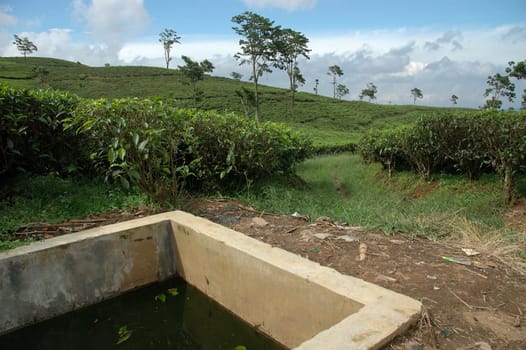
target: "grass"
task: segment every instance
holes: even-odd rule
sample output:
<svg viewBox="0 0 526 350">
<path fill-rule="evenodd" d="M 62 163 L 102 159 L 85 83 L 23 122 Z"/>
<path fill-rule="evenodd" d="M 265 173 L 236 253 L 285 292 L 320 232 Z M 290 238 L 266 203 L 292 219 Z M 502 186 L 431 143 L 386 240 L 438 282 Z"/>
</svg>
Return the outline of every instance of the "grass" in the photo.
<svg viewBox="0 0 526 350">
<path fill-rule="evenodd" d="M 436 238 L 452 235 L 450 228 L 444 223 L 465 219 L 482 230 L 503 229 L 502 215 L 504 211 L 502 191 L 495 177 L 489 176 L 476 183 L 472 183 L 457 176 L 437 176 L 430 184 L 411 173 L 399 173 L 391 179 L 385 178 L 380 166 L 375 164 L 364 164 L 359 156 L 346 154 L 332 156 L 323 156 L 308 160 L 299 166 L 297 172 L 298 178 L 293 183 L 285 180 L 269 182 L 254 186 L 248 194 L 242 194 L 240 198 L 263 210 L 288 214 L 298 212 L 313 219 L 323 216 L 328 216 L 335 220 L 355 226 L 362 226 L 387 233 L 399 232 Z"/>
<path fill-rule="evenodd" d="M 18 179 L 11 184 L 5 184 L 0 190 L 0 240 L 0 250 L 12 248 L 27 243 L 21 240 L 11 240 L 9 233 L 16 230 L 21 226 L 33 222 L 44 222 L 49 223 L 60 222 L 71 218 L 84 217 L 97 213 L 134 207 L 146 202 L 146 197 L 132 192 L 125 192 L 118 187 L 105 184 L 93 179 L 62 179 L 52 175 L 46 176 L 32 176 Z"/>
</svg>

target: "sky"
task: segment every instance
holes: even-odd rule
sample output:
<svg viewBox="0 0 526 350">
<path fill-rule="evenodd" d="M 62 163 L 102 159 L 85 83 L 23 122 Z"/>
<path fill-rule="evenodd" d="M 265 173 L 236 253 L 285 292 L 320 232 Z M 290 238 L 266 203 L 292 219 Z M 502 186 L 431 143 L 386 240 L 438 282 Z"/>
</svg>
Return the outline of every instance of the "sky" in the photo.
<svg viewBox="0 0 526 350">
<path fill-rule="evenodd" d="M 373 2 L 350 0 L 221 0 L 163 1 L 157 0 L 0 0 L 0 56 L 8 57 L 21 55 L 12 43 L 14 34 L 29 38 L 39 49 L 33 56 L 60 58 L 93 66 L 114 65 L 128 65 L 165 66 L 159 35 L 165 28 L 174 29 L 181 37 L 181 44 L 173 46 L 171 68 L 182 64 L 181 54 L 196 60 L 209 59 L 215 65 L 214 76 L 229 76 L 233 72 L 241 73 L 246 81 L 250 75 L 249 65 L 240 66 L 233 56 L 239 49 L 239 37 L 232 29 L 231 17 L 250 10 L 272 20 L 275 24 L 301 32 L 309 39 L 310 59 L 300 60 L 300 69 L 307 83 L 298 90 L 313 92 L 315 79 L 319 80 L 319 94 L 332 96 L 331 78 L 327 74 L 329 66 L 339 65 L 345 74 L 337 82 L 347 86 L 351 92 L 344 99 L 355 100 L 370 81 L 378 87 L 376 103 L 413 104 L 410 89 L 419 88 L 424 96 L 417 104 L 436 106 L 450 106 L 452 94 L 458 96 L 458 106 L 475 108 L 483 105 L 487 76 L 503 72 L 509 62 L 526 60 L 526 0 L 377 0 Z M 260 78 L 262 84 L 288 88 L 286 72 L 275 71 Z M 505 107 L 519 107 L 522 90 L 526 88 L 526 81 L 517 83 L 517 98 L 514 104 L 504 103 Z"/>
</svg>

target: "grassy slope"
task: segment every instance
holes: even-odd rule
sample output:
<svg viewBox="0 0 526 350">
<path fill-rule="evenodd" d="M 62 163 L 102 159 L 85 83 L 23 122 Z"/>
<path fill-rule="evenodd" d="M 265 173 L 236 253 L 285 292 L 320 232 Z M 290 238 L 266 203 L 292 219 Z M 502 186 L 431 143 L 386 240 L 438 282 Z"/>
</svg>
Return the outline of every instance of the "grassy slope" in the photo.
<svg viewBox="0 0 526 350">
<path fill-rule="evenodd" d="M 0 81 L 15 87 L 40 88 L 45 87 L 70 91 L 83 97 L 96 98 L 109 97 L 151 97 L 156 96 L 176 98 L 183 106 L 194 106 L 189 86 L 184 84 L 184 79 L 177 70 L 151 67 L 91 67 L 77 63 L 49 58 L 31 57 L 26 59 L 18 58 L 0 58 Z M 410 105 L 381 105 L 357 101 L 342 101 L 307 93 L 298 93 L 294 112 L 290 111 L 288 90 L 264 86 L 261 90 L 262 96 L 262 119 L 287 123 L 295 129 L 300 130 L 311 136 L 315 144 L 322 145 L 344 144 L 350 142 L 357 141 L 363 132 L 372 128 L 384 128 L 412 122 L 421 113 L 446 113 L 459 109 L 430 107 Z M 251 88 L 252 84 L 219 77 L 207 77 L 198 85 L 203 89 L 205 96 L 201 108 L 231 111 L 243 114 L 241 103 L 234 92 L 242 86 Z M 44 82 L 34 79 L 32 69 L 39 66 L 45 67 L 49 72 Z"/>
</svg>

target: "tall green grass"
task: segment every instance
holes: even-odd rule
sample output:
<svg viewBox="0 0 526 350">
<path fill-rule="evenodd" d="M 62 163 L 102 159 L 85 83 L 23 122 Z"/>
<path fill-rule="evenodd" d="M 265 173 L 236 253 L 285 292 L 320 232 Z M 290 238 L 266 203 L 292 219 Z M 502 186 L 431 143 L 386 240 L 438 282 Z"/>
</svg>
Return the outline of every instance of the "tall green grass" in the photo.
<svg viewBox="0 0 526 350">
<path fill-rule="evenodd" d="M 132 207 L 136 207 L 142 203 L 147 203 L 146 197 L 134 192 L 125 192 L 119 187 L 104 183 L 98 180 L 88 179 L 63 179 L 53 175 L 33 176 L 17 179 L 9 184 L 5 184 L 0 189 L 0 250 L 15 247 L 25 242 L 11 240 L 9 233 L 28 223 L 41 222 L 51 223 L 58 222 L 77 217 L 86 217 L 93 214 Z"/>
<path fill-rule="evenodd" d="M 347 154 L 331 156 L 323 156 L 308 160 L 300 165 L 297 170 L 298 179 L 292 182 L 288 180 L 273 181 L 254 186 L 249 193 L 240 196 L 261 210 L 290 214 L 297 212 L 313 219 L 324 216 L 355 226 L 362 226 L 388 233 L 399 232 L 436 238 L 449 235 L 449 222 L 465 218 L 481 228 L 492 229 L 503 228 L 502 215 L 505 209 L 504 202 L 497 178 L 493 176 L 484 177 L 481 181 L 472 183 L 459 176 L 436 176 L 430 184 L 409 173 L 398 173 L 392 179 L 387 179 L 380 166 L 375 164 L 364 164 L 359 156 Z"/>
</svg>

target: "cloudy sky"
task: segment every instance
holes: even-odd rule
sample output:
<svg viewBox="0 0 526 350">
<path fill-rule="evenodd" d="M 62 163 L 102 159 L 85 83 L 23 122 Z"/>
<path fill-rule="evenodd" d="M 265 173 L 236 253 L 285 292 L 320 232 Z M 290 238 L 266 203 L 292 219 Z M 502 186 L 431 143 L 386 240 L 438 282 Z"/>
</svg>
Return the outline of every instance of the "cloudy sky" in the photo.
<svg viewBox="0 0 526 350">
<path fill-rule="evenodd" d="M 346 99 L 356 99 L 368 82 L 372 82 L 378 87 L 378 103 L 411 104 L 410 90 L 416 86 L 423 91 L 424 99 L 417 103 L 436 106 L 449 106 L 452 93 L 459 97 L 459 106 L 476 107 L 483 105 L 487 76 L 503 71 L 510 60 L 518 61 L 526 59 L 526 0 L 377 0 L 373 2 L 350 0 L 221 0 L 163 1 L 151 0 L 0 0 L 0 56 L 15 56 L 20 55 L 12 44 L 14 34 L 27 37 L 38 46 L 37 56 L 61 58 L 94 66 L 110 65 L 135 65 L 164 66 L 162 45 L 158 42 L 159 34 L 164 28 L 175 29 L 182 38 L 181 45 L 174 46 L 172 68 L 181 63 L 180 56 L 185 54 L 195 60 L 210 59 L 215 65 L 214 75 L 227 76 L 234 71 L 244 74 L 244 81 L 250 75 L 248 66 L 239 66 L 232 56 L 239 50 L 238 37 L 233 31 L 231 17 L 248 10 L 263 15 L 280 25 L 301 32 L 310 39 L 311 58 L 299 66 L 307 82 L 300 90 L 313 92 L 315 78 L 320 80 L 319 92 L 325 95 L 333 94 L 327 67 L 336 64 L 343 68 L 344 74 L 340 81 L 351 90 Z M 288 82 L 285 72 L 277 71 L 262 78 L 262 84 L 286 87 Z M 517 86 L 519 97 L 526 84 L 522 82 Z"/>
</svg>

